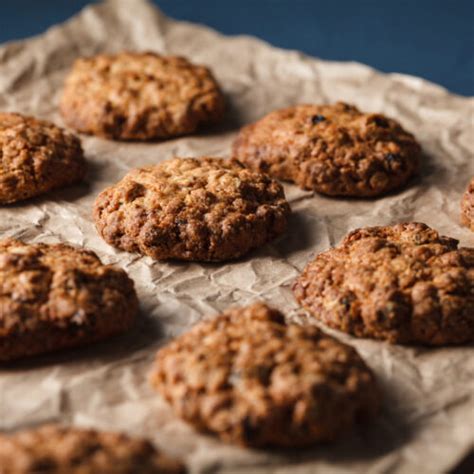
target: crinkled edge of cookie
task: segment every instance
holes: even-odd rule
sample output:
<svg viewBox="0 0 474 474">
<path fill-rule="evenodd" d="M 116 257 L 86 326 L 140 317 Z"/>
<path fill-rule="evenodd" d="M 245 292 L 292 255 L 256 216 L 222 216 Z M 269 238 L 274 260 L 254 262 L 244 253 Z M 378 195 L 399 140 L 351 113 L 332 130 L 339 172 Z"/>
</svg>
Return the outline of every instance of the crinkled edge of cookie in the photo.
<svg viewBox="0 0 474 474">
<path fill-rule="evenodd" d="M 461 202 L 461 224 L 468 228 L 474 232 L 474 178 L 472 178 L 467 188 L 462 197 Z"/>
<path fill-rule="evenodd" d="M 181 56 L 164 56 L 151 52 L 134 52 L 125 51 L 112 55 L 100 54 L 95 56 L 76 59 L 65 80 L 60 105 L 60 112 L 66 124 L 79 132 L 95 135 L 112 140 L 133 141 L 141 141 L 164 140 L 194 133 L 205 126 L 217 123 L 223 118 L 225 110 L 225 99 L 222 90 L 210 69 L 203 65 L 193 63 Z M 76 86 L 72 80 L 82 62 L 105 58 L 112 62 L 123 55 L 132 55 L 138 58 L 149 56 L 167 60 L 180 60 L 189 70 L 193 70 L 195 74 L 202 72 L 211 86 L 210 90 L 201 91 L 182 103 L 185 107 L 185 112 L 180 117 L 176 117 L 176 107 L 172 108 L 158 107 L 152 104 L 140 113 L 131 109 L 130 113 L 114 108 L 110 101 L 103 104 L 94 99 L 94 94 L 90 94 L 86 101 L 77 99 Z"/>
<path fill-rule="evenodd" d="M 232 146 L 232 156 L 243 163 L 248 167 L 268 173 L 276 178 L 293 183 L 305 190 L 311 190 L 326 195 L 337 197 L 372 198 L 379 197 L 403 189 L 419 171 L 422 155 L 421 147 L 412 134 L 404 129 L 397 121 L 381 114 L 376 114 L 361 112 L 353 106 L 338 101 L 338 103 L 326 105 L 332 107 L 340 106 L 354 109 L 375 124 L 382 120 L 399 129 L 398 133 L 409 139 L 411 143 L 405 143 L 402 163 L 405 171 L 395 173 L 379 169 L 381 165 L 380 159 L 372 162 L 380 166 L 362 179 L 354 180 L 350 173 L 341 174 L 337 166 L 324 170 L 323 166 L 319 166 L 316 171 L 311 168 L 311 159 L 297 164 L 294 159 L 281 159 L 278 148 L 272 146 L 271 136 L 267 143 L 263 142 L 255 146 L 249 144 L 249 139 L 258 128 L 260 123 L 276 114 L 286 112 L 298 107 L 310 106 L 314 104 L 303 104 L 273 111 L 254 123 L 244 126 L 240 131 Z M 324 176 L 324 171 L 328 171 L 328 178 L 320 182 L 316 178 Z M 397 159 L 400 163 L 400 157 L 393 156 L 392 160 Z M 336 172 L 339 174 L 335 177 L 331 175 Z M 387 151 L 387 155 L 394 155 Z"/>
<path fill-rule="evenodd" d="M 291 211 L 289 204 L 286 200 L 283 187 L 274 179 L 264 174 L 249 170 L 239 163 L 218 158 L 202 157 L 198 158 L 173 158 L 155 166 L 175 160 L 185 160 L 222 162 L 226 167 L 231 166 L 238 170 L 268 182 L 268 189 L 273 189 L 274 197 L 273 201 L 263 202 L 259 205 L 259 210 L 249 214 L 241 214 L 243 220 L 235 219 L 235 226 L 220 227 L 218 232 L 212 228 L 212 223 L 193 220 L 178 223 L 179 212 L 173 217 L 171 212 L 165 221 L 172 220 L 169 226 L 151 226 L 151 220 L 141 222 L 138 218 L 132 222 L 124 223 L 118 214 L 124 198 L 132 201 L 142 195 L 143 189 L 132 192 L 127 192 L 125 198 L 119 191 L 123 185 L 129 181 L 133 182 L 133 175 L 138 173 L 141 169 L 145 170 L 154 167 L 149 167 L 132 170 L 121 180 L 100 193 L 94 204 L 94 219 L 97 231 L 106 242 L 115 247 L 130 252 L 138 252 L 158 260 L 176 260 L 210 262 L 216 262 L 237 259 L 273 240 L 285 232 Z M 106 211 L 109 206 L 114 212 Z"/>
<path fill-rule="evenodd" d="M 183 474 L 187 471 L 182 463 L 165 455 L 146 439 L 139 437 L 131 437 L 124 433 L 97 430 L 88 428 L 80 428 L 63 426 L 55 424 L 47 424 L 34 428 L 26 429 L 10 434 L 0 434 L 0 474 L 30 474 L 34 472 L 74 472 L 89 473 L 118 468 L 114 463 L 121 462 L 129 463 L 126 470 L 119 470 L 124 473 L 138 473 L 137 468 L 144 469 L 141 473 L 156 474 Z M 74 445 L 76 450 L 70 451 Z"/>
<path fill-rule="evenodd" d="M 200 431 L 216 435 L 225 442 L 254 447 L 305 447 L 320 442 L 334 440 L 363 420 L 371 419 L 379 410 L 381 397 L 374 374 L 354 348 L 339 341 L 313 325 L 305 327 L 286 322 L 282 313 L 261 302 L 250 306 L 231 308 L 211 319 L 205 319 L 158 351 L 150 377 L 150 383 L 171 406 L 177 414 Z M 328 361 L 317 358 L 317 367 L 303 370 L 302 380 L 291 383 L 292 377 L 299 377 L 300 371 L 285 373 L 285 367 L 296 370 L 291 364 L 301 364 L 302 354 L 292 351 L 280 353 L 277 347 L 268 353 L 271 341 L 288 343 L 287 338 L 291 339 L 292 347 L 299 341 L 308 341 L 308 355 L 314 354 L 313 349 L 328 357 Z M 229 358 L 222 363 L 222 353 L 217 354 L 214 364 L 207 364 L 203 353 L 195 351 L 194 347 L 209 338 L 214 338 L 209 347 L 210 352 L 215 344 L 227 345 Z M 238 359 L 250 362 L 244 381 L 246 385 L 242 389 L 235 385 L 241 378 L 231 372 Z M 250 331 L 247 339 L 231 335 L 236 324 L 241 324 L 244 331 Z M 270 374 L 261 357 L 267 357 L 272 367 Z M 305 378 L 314 371 L 314 381 L 305 383 Z M 252 335 L 263 335 L 259 342 L 252 339 Z M 187 370 L 194 362 L 196 371 Z M 308 364 L 315 362 L 309 357 Z M 268 393 L 261 395 L 262 389 Z"/>
<path fill-rule="evenodd" d="M 65 249 L 65 251 L 92 258 L 102 272 L 109 272 L 111 281 L 108 287 L 98 276 L 96 284 L 100 300 L 93 308 L 94 312 L 90 314 L 91 308 L 82 308 L 81 304 L 88 306 L 90 302 L 80 303 L 80 284 L 76 284 L 75 300 L 72 308 L 69 300 L 64 300 L 63 307 L 60 300 L 55 302 L 58 313 L 66 313 L 45 317 L 40 306 L 45 306 L 49 299 L 30 308 L 24 307 L 36 302 L 19 302 L 24 306 L 18 310 L 27 311 L 23 316 L 23 323 L 19 325 L 16 317 L 12 318 L 8 326 L 4 326 L 8 321 L 8 302 L 15 304 L 14 298 L 3 295 L 6 299 L 0 308 L 0 364 L 15 360 L 87 345 L 104 340 L 117 334 L 125 332 L 133 326 L 137 317 L 139 304 L 133 281 L 122 268 L 103 264 L 96 254 L 89 250 L 76 248 L 66 244 L 28 244 L 12 239 L 0 240 L 0 258 L 11 259 L 11 264 L 15 265 L 15 258 L 22 259 L 22 248 L 37 248 L 47 254 L 51 247 L 53 251 Z M 107 307 L 104 302 L 112 287 L 114 291 L 113 297 L 108 295 L 115 307 Z M 81 278 L 81 274 L 72 266 L 65 269 L 75 278 Z M 15 246 L 19 249 L 16 253 L 2 252 L 2 246 Z M 35 327 L 31 328 L 27 323 L 30 318 L 35 319 Z M 54 266 L 47 268 L 55 275 Z M 75 310 L 75 314 L 68 315 L 68 312 Z M 38 313 L 28 314 L 29 311 L 38 311 Z M 88 293 L 93 291 L 89 288 L 85 288 Z M 120 302 L 121 308 L 116 304 Z"/>
<path fill-rule="evenodd" d="M 307 310 L 311 317 L 333 328 L 354 336 L 386 341 L 393 344 L 400 344 L 438 346 L 464 344 L 474 341 L 474 309 L 471 319 L 465 317 L 469 313 L 466 306 L 464 314 L 451 316 L 449 322 L 443 321 L 447 317 L 443 314 L 442 327 L 429 325 L 430 319 L 425 315 L 416 317 L 412 311 L 405 323 L 395 327 L 387 326 L 375 320 L 369 325 L 360 315 L 360 304 L 367 304 L 364 299 L 347 297 L 341 292 L 339 297 L 330 311 L 322 302 L 321 291 L 318 287 L 320 282 L 327 281 L 318 278 L 319 267 L 318 263 L 327 266 L 324 262 L 331 259 L 329 255 L 338 255 L 352 242 L 362 240 L 366 238 L 376 237 L 372 232 L 380 231 L 412 228 L 413 231 L 425 232 L 433 241 L 425 242 L 421 237 L 419 245 L 426 243 L 445 245 L 446 249 L 445 256 L 455 252 L 457 256 L 471 268 L 473 264 L 474 253 L 470 254 L 474 249 L 458 247 L 458 240 L 442 236 L 435 230 L 423 223 L 409 222 L 390 226 L 381 226 L 356 229 L 348 233 L 337 246 L 320 253 L 309 261 L 302 272 L 292 285 L 293 294 L 300 305 Z M 474 306 L 474 299 L 468 299 L 469 305 Z M 407 318 L 406 313 L 400 313 L 400 318 Z M 437 323 L 439 319 L 433 317 L 431 323 Z M 389 311 L 394 311 L 398 307 L 394 305 Z M 342 261 L 340 255 L 335 263 Z M 470 286 L 474 289 L 474 281 Z"/>
<path fill-rule="evenodd" d="M 9 115 L 21 118 L 24 124 L 32 130 L 37 130 L 38 134 L 44 135 L 42 127 L 53 129 L 59 132 L 64 142 L 51 140 L 48 148 L 57 147 L 54 153 L 43 160 L 42 167 L 38 167 L 38 162 L 33 162 L 34 169 L 28 170 L 25 166 L 19 169 L 20 178 L 10 172 L 0 176 L 0 205 L 11 204 L 46 194 L 51 191 L 68 187 L 82 181 L 85 176 L 87 166 L 80 140 L 73 134 L 49 121 L 37 119 L 37 118 L 16 113 L 6 113 L 2 115 Z M 27 151 L 33 156 L 39 152 L 33 148 Z M 65 147 L 66 139 L 71 142 Z M 51 166 L 45 168 L 44 164 Z M 22 136 L 21 141 L 25 140 Z M 22 178 L 23 182 L 18 181 Z"/>
</svg>

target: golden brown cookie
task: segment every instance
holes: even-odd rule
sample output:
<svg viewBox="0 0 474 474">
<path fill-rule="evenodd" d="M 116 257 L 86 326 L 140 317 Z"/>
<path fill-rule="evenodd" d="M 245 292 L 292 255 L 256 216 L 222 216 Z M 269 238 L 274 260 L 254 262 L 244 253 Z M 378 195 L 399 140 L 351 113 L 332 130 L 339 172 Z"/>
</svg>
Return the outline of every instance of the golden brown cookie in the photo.
<svg viewBox="0 0 474 474">
<path fill-rule="evenodd" d="M 203 66 L 195 65 L 180 57 L 167 57 L 149 52 L 143 53 L 124 52 L 114 55 L 101 55 L 76 60 L 65 82 L 60 108 L 63 118 L 67 124 L 78 131 L 120 140 L 141 140 L 162 139 L 195 132 L 202 125 L 220 120 L 224 110 L 224 99 L 219 87 L 209 69 Z"/>
<path fill-rule="evenodd" d="M 462 198 L 461 205 L 461 220 L 462 224 L 474 231 L 474 178 L 472 178 Z"/>
<path fill-rule="evenodd" d="M 269 241 L 285 230 L 290 210 L 281 185 L 266 175 L 248 170 L 238 163 L 216 158 L 176 158 L 165 161 L 157 165 L 130 171 L 121 181 L 103 191 L 97 198 L 94 208 L 94 218 L 98 232 L 111 245 L 130 252 L 139 252 L 157 259 L 174 259 L 194 261 L 218 261 L 237 258 Z"/>
<path fill-rule="evenodd" d="M 315 318 L 331 327 L 347 332 L 356 336 L 387 340 L 392 343 L 416 343 L 430 345 L 442 345 L 474 342 L 474 248 L 458 248 L 458 241 L 438 234 L 435 230 L 422 223 L 405 223 L 392 226 L 357 229 L 348 234 L 339 245 L 318 255 L 308 265 L 294 284 L 293 289 L 296 298 Z"/>
<path fill-rule="evenodd" d="M 103 265 L 93 252 L 74 248 L 68 245 L 26 244 L 16 240 L 0 240 L 0 362 L 85 344 L 101 340 L 130 328 L 135 320 L 138 304 L 133 282 L 123 270 L 107 265 Z"/>
<path fill-rule="evenodd" d="M 334 196 L 375 197 L 403 186 L 418 170 L 421 153 L 421 148 L 412 135 L 404 130 L 396 121 L 379 114 L 362 113 L 355 107 L 342 103 L 331 105 L 300 105 L 272 112 L 257 122 L 242 128 L 233 146 L 233 157 L 253 169 L 267 173 L 277 178 L 293 182 L 302 188 Z"/>
<path fill-rule="evenodd" d="M 14 113 L 0 113 L 0 204 L 12 203 L 43 194 L 53 189 L 63 187 L 81 181 L 85 175 L 86 165 L 79 139 L 71 134 L 49 122 Z"/>
<path fill-rule="evenodd" d="M 304 327 L 294 324 L 287 324 L 281 313 L 261 303 L 246 307 L 230 309 L 211 320 L 201 322 L 158 352 L 151 378 L 152 385 L 172 406 L 179 415 L 199 430 L 214 433 L 225 441 L 255 447 L 273 446 L 290 447 L 306 446 L 319 441 L 332 440 L 351 428 L 357 420 L 374 414 L 379 406 L 379 392 L 372 372 L 354 349 L 325 334 L 315 326 Z"/>
<path fill-rule="evenodd" d="M 147 440 L 131 438 L 124 434 L 97 431 L 90 429 L 69 428 L 52 425 L 45 425 L 35 429 L 25 430 L 12 435 L 0 435 L 0 474 L 181 474 L 185 472 L 184 466 L 180 463 L 169 458 L 160 452 Z"/>
</svg>

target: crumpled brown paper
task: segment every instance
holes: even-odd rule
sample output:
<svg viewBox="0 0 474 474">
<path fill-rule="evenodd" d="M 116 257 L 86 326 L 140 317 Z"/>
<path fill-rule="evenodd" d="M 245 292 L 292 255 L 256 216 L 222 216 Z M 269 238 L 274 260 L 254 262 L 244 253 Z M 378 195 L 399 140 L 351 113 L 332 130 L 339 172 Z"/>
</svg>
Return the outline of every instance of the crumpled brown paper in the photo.
<svg viewBox="0 0 474 474">
<path fill-rule="evenodd" d="M 446 471 L 462 459 L 474 443 L 474 347 L 430 349 L 401 347 L 337 334 L 340 338 L 355 346 L 377 373 L 385 395 L 382 414 L 373 424 L 358 430 L 335 444 L 295 452 L 243 450 L 197 433 L 175 417 L 167 405 L 149 389 L 147 377 L 155 350 L 171 337 L 189 328 L 205 314 L 212 314 L 229 306 L 264 298 L 296 319 L 301 315 L 288 287 L 311 256 L 337 243 L 347 231 L 357 227 L 411 220 L 423 221 L 467 245 L 474 245 L 474 234 L 459 225 L 459 200 L 470 176 L 474 175 L 473 100 L 449 94 L 444 89 L 412 76 L 382 74 L 360 64 L 319 61 L 296 52 L 279 50 L 250 37 L 225 37 L 204 27 L 170 20 L 144 0 L 110 1 L 86 9 L 69 21 L 31 39 L 0 47 L 0 110 L 27 113 L 62 123 L 57 108 L 63 78 L 76 56 L 130 49 L 183 55 L 212 67 L 229 100 L 228 120 L 222 127 L 193 136 L 151 144 L 113 142 L 84 135 L 83 143 L 90 166 L 88 183 L 20 204 L 0 208 L 0 237 L 15 237 L 31 242 L 68 242 L 95 250 L 103 260 L 124 267 L 135 281 L 141 301 L 142 319 L 135 331 L 107 343 L 20 362 L 0 369 L 0 429 L 9 431 L 49 420 L 123 431 L 148 436 L 169 453 L 185 458 L 192 472 L 346 473 L 434 473 Z M 338 100 L 350 101 L 366 111 L 380 111 L 396 118 L 420 140 L 427 155 L 420 180 L 403 192 L 376 200 L 331 199 L 285 186 L 294 213 L 286 235 L 238 262 L 226 264 L 159 263 L 145 257 L 119 252 L 104 243 L 94 229 L 91 217 L 92 202 L 102 189 L 122 177 L 131 168 L 154 163 L 173 156 L 226 155 L 239 127 L 279 107 L 305 102 L 332 102 Z"/>
</svg>

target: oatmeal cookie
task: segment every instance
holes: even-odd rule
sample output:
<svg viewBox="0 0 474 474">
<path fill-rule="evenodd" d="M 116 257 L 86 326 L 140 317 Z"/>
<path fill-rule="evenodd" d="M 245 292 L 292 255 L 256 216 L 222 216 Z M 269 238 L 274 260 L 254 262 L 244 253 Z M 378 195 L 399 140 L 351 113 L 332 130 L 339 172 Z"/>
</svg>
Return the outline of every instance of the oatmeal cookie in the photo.
<svg viewBox="0 0 474 474">
<path fill-rule="evenodd" d="M 462 224 L 474 231 L 474 178 L 472 178 L 462 198 L 461 205 L 461 220 Z"/>
<path fill-rule="evenodd" d="M 285 230 L 290 210 L 281 185 L 266 175 L 249 170 L 238 163 L 216 158 L 174 158 L 153 166 L 132 170 L 118 183 L 104 190 L 95 201 L 94 216 L 97 230 L 108 243 L 120 249 L 132 252 L 139 252 L 155 259 L 174 259 L 194 261 L 218 261 L 237 258 L 277 236 Z"/>
<path fill-rule="evenodd" d="M 143 53 L 123 52 L 115 55 L 101 55 L 76 60 L 66 80 L 60 106 L 60 110 L 66 123 L 78 131 L 120 140 L 140 140 L 163 139 L 195 132 L 202 124 L 220 121 L 224 111 L 224 100 L 218 84 L 208 68 L 193 64 L 181 57 L 167 57 L 149 52 Z"/>
<path fill-rule="evenodd" d="M 78 138 L 53 124 L 49 122 L 14 113 L 0 113 L 0 204 L 12 203 L 43 194 L 53 189 L 67 186 L 82 180 L 85 174 L 86 166 L 80 142 Z"/>
<path fill-rule="evenodd" d="M 160 452 L 147 440 L 131 438 L 124 434 L 97 431 L 90 429 L 69 428 L 52 425 L 45 425 L 35 429 L 25 430 L 12 435 L 0 435 L 0 474 L 104 474 L 108 473 L 121 474 L 180 474 L 185 472 L 182 464 L 169 458 Z"/>
<path fill-rule="evenodd" d="M 339 245 L 318 255 L 308 265 L 294 284 L 293 290 L 297 300 L 317 319 L 331 327 L 357 336 L 386 340 L 392 343 L 415 343 L 427 345 L 441 345 L 474 342 L 474 248 L 458 248 L 458 241 L 438 234 L 435 230 L 422 223 L 406 223 L 386 227 L 372 227 L 354 230 L 345 237 Z"/>
<path fill-rule="evenodd" d="M 133 283 L 123 270 L 101 263 L 98 257 L 91 251 L 77 249 L 67 245 L 29 244 L 10 239 L 0 241 L 0 362 L 81 345 L 104 339 L 112 335 L 129 329 L 134 322 L 138 307 L 138 303 Z"/>
<path fill-rule="evenodd" d="M 356 107 L 342 103 L 331 105 L 300 105 L 272 112 L 257 122 L 242 129 L 233 145 L 233 157 L 253 169 L 268 173 L 277 178 L 293 182 L 302 188 L 334 196 L 375 197 L 403 186 L 418 170 L 421 152 L 421 148 L 412 135 L 404 130 L 396 121 L 379 114 L 362 113 Z"/>
<path fill-rule="evenodd" d="M 176 413 L 199 430 L 215 434 L 225 441 L 255 447 L 297 447 L 334 439 L 351 428 L 357 420 L 369 417 L 377 412 L 380 397 L 373 374 L 355 350 L 331 337 L 314 326 L 304 327 L 294 324 L 287 324 L 282 314 L 261 302 L 247 307 L 230 309 L 213 319 L 201 322 L 158 352 L 151 377 L 152 386 L 172 405 Z"/>
</svg>

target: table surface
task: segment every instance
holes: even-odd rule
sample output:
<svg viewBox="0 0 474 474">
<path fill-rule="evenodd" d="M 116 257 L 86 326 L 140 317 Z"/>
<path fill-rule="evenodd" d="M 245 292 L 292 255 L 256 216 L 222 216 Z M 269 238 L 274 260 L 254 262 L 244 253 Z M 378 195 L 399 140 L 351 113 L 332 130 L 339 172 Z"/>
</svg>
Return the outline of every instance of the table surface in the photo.
<svg viewBox="0 0 474 474">
<path fill-rule="evenodd" d="M 398 0 L 387 2 L 376 0 L 329 0 L 228 0 L 220 2 L 216 0 L 154 0 L 159 7 L 171 17 L 206 24 L 226 34 L 247 34 L 259 37 L 279 47 L 300 50 L 308 54 L 324 59 L 362 62 L 383 71 L 405 73 L 422 77 L 439 84 L 457 94 L 474 96 L 474 0 L 420 0 L 416 1 Z M 53 24 L 63 21 L 91 2 L 86 0 L 0 0 L 0 42 L 22 38 L 40 33 Z"/>
</svg>

